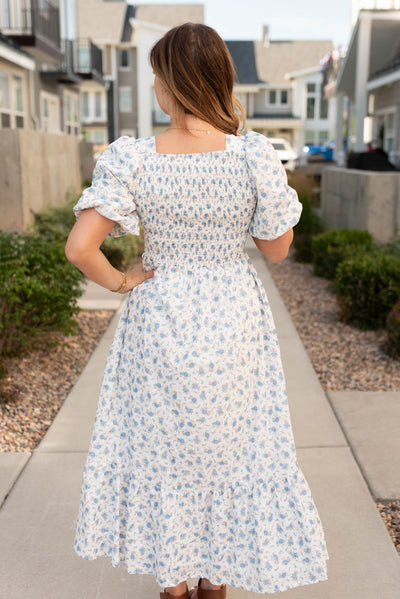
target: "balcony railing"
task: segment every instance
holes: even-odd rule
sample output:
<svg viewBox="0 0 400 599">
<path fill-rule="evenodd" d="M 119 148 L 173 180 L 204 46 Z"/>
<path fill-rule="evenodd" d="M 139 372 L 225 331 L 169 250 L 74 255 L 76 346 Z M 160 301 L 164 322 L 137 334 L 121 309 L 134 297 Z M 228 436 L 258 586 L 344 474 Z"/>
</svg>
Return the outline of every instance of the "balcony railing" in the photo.
<svg viewBox="0 0 400 599">
<path fill-rule="evenodd" d="M 39 7 L 38 0 L 27 0 L 25 3 L 25 8 L 22 8 L 19 13 L 13 12 L 6 15 L 0 15 L 0 26 L 4 34 L 8 35 L 18 41 L 18 37 L 27 37 L 32 36 L 37 37 L 49 42 L 57 48 L 60 48 L 60 17 L 59 8 L 46 0 L 41 0 Z"/>
<path fill-rule="evenodd" d="M 80 38 L 76 40 L 62 40 L 63 51 L 65 58 L 65 66 L 67 69 L 80 74 L 89 74 L 95 71 L 99 76 L 103 75 L 102 50 L 89 39 L 84 39 Z"/>
</svg>

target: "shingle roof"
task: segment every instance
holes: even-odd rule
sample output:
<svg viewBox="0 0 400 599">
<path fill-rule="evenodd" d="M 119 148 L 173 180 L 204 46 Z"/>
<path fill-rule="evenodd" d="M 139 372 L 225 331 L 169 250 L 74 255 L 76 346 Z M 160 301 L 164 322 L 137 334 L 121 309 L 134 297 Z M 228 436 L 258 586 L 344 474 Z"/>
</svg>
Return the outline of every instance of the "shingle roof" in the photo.
<svg viewBox="0 0 400 599">
<path fill-rule="evenodd" d="M 226 41 L 226 43 L 235 65 L 238 82 L 242 84 L 252 84 L 261 82 L 258 77 L 255 54 L 254 41 Z"/>
<path fill-rule="evenodd" d="M 153 4 L 145 5 L 138 4 L 136 7 L 136 18 L 143 21 L 149 22 L 168 27 L 173 27 L 188 22 L 204 23 L 204 4 L 187 4 Z"/>
<path fill-rule="evenodd" d="M 136 13 L 136 7 L 133 5 L 127 5 L 123 27 L 123 33 L 122 31 L 121 41 L 128 41 L 128 43 L 131 39 L 132 33 L 132 27 L 130 23 L 130 19 L 135 17 Z"/>
<path fill-rule="evenodd" d="M 370 76 L 369 80 L 377 79 L 382 76 L 396 71 L 400 69 L 400 52 L 386 63 L 377 71 Z"/>
<path fill-rule="evenodd" d="M 286 83 L 285 74 L 319 65 L 320 58 L 333 49 L 333 43 L 328 40 L 314 40 L 296 41 L 271 41 L 267 47 L 260 41 L 227 41 L 226 43 L 230 51 L 236 67 L 239 82 L 243 84 L 257 83 L 262 82 L 276 84 Z"/>
<path fill-rule="evenodd" d="M 96 0 L 77 0 L 77 9 L 78 29 L 80 38 L 91 38 L 95 41 L 102 40 L 109 40 L 117 44 L 121 39 L 127 5 L 124 0 L 116 1 L 99 2 Z"/>
<path fill-rule="evenodd" d="M 321 41 L 311 40 L 309 41 L 272 41 L 268 47 L 265 47 L 261 41 L 255 41 L 255 52 L 259 75 L 262 80 L 267 83 L 286 83 L 285 74 L 296 71 L 312 67 L 318 66 L 320 60 L 325 54 L 333 49 L 333 42 L 326 40 Z"/>
</svg>

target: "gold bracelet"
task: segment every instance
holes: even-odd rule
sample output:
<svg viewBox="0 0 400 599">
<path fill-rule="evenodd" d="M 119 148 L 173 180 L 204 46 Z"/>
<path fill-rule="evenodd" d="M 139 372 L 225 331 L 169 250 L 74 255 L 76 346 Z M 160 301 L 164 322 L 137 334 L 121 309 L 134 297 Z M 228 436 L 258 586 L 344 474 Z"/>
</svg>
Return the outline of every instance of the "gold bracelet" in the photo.
<svg viewBox="0 0 400 599">
<path fill-rule="evenodd" d="M 126 273 L 121 273 L 123 272 L 119 273 L 123 276 L 121 284 L 116 290 L 110 290 L 114 293 L 117 293 L 121 291 L 125 288 L 127 282 L 127 278 Z"/>
</svg>

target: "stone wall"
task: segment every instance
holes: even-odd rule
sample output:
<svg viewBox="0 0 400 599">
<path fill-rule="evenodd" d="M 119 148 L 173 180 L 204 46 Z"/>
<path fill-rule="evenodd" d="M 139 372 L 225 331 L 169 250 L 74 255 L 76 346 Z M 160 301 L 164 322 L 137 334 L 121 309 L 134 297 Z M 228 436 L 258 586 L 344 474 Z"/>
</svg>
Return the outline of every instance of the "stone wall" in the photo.
<svg viewBox="0 0 400 599">
<path fill-rule="evenodd" d="M 3 129 L 0 133 L 0 229 L 7 231 L 23 231 L 33 220 L 33 213 L 47 206 L 64 204 L 68 191 L 81 193 L 82 183 L 87 179 L 91 179 L 94 166 L 93 145 L 80 140 L 74 136 L 44 133 L 30 130 L 14 129 Z"/>
<path fill-rule="evenodd" d="M 336 167 L 330 167 L 323 170 L 321 197 L 321 214 L 329 228 L 351 228 L 369 231 L 377 241 L 386 242 L 400 235 L 400 172 L 386 172 L 366 171 Z"/>
</svg>

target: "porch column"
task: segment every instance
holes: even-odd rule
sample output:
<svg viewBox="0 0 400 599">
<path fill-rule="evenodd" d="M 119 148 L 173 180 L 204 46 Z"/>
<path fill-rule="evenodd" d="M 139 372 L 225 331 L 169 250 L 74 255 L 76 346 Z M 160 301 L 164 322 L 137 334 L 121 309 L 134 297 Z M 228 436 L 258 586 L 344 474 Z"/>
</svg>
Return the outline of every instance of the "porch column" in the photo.
<svg viewBox="0 0 400 599">
<path fill-rule="evenodd" d="M 335 135 L 335 139 L 334 160 L 337 162 L 343 151 L 343 123 L 344 99 L 345 95 L 344 92 L 339 92 L 336 96 L 336 118 Z"/>
<path fill-rule="evenodd" d="M 355 146 L 355 151 L 364 151 L 365 147 L 363 140 L 363 135 L 364 119 L 367 115 L 368 109 L 367 84 L 369 73 L 371 42 L 371 22 L 370 15 L 365 13 L 361 13 L 359 27 L 357 45 L 356 67 L 355 86 L 355 116 L 356 120 L 355 127 L 355 133 L 356 137 Z"/>
</svg>

